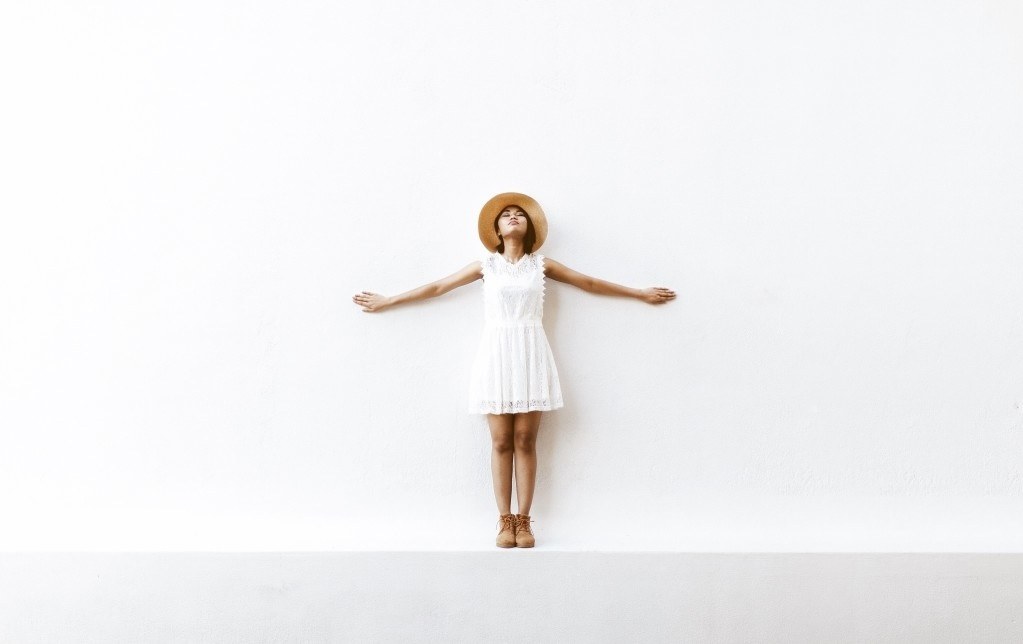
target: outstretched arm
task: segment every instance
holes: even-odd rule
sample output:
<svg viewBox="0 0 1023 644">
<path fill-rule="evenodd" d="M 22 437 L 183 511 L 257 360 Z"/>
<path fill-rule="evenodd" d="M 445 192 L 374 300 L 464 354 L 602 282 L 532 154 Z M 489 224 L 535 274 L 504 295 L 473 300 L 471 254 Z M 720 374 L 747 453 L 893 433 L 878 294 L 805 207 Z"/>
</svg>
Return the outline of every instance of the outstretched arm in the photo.
<svg viewBox="0 0 1023 644">
<path fill-rule="evenodd" d="M 353 296 L 353 302 L 357 305 L 363 307 L 363 312 L 377 312 L 396 305 L 439 296 L 457 287 L 465 285 L 481 278 L 481 262 L 477 260 L 467 265 L 463 268 L 447 277 L 394 296 L 387 296 L 375 293 L 364 291 Z"/>
<path fill-rule="evenodd" d="M 594 294 L 623 296 L 636 298 L 648 303 L 655 304 L 666 302 L 675 298 L 675 294 L 673 290 L 661 287 L 654 287 L 643 289 L 630 288 L 583 274 L 573 270 L 554 260 L 544 257 L 545 275 L 557 281 L 564 282 Z"/>
</svg>

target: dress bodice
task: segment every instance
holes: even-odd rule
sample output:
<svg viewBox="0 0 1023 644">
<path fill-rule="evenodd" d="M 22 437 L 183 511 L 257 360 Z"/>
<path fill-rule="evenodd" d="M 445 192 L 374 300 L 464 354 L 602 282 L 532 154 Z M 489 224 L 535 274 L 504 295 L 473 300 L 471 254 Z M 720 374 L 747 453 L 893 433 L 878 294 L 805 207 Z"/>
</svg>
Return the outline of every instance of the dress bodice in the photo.
<svg viewBox="0 0 1023 644">
<path fill-rule="evenodd" d="M 527 254 L 514 264 L 495 251 L 482 259 L 482 268 L 484 283 L 485 320 L 487 324 L 503 326 L 532 325 L 540 325 L 543 313 L 543 303 L 545 287 L 544 278 L 544 256 L 536 253 Z"/>
</svg>

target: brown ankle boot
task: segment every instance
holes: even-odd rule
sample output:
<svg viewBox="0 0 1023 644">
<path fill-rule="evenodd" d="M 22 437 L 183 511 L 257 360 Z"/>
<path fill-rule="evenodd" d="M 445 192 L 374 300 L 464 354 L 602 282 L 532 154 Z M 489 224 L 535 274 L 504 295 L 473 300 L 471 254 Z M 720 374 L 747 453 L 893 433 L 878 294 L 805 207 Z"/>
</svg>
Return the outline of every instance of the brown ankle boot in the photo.
<svg viewBox="0 0 1023 644">
<path fill-rule="evenodd" d="M 515 534 L 516 526 L 516 514 L 505 514 L 500 516 L 498 523 L 500 530 L 496 540 L 496 546 L 504 548 L 516 547 L 516 538 Z"/>
<path fill-rule="evenodd" d="M 516 517 L 516 523 L 515 540 L 517 547 L 533 547 L 535 544 L 535 539 L 530 527 L 531 519 L 529 515 L 519 514 Z"/>
</svg>

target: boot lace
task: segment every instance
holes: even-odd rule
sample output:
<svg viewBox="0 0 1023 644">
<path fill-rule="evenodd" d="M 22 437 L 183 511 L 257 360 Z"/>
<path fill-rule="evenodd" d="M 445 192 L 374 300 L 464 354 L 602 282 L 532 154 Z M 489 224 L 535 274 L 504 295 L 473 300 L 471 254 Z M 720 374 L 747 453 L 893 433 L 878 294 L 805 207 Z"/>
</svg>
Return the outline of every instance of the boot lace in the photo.
<svg viewBox="0 0 1023 644">
<path fill-rule="evenodd" d="M 517 517 L 517 531 L 532 534 L 530 525 L 531 519 L 527 517 Z"/>
<path fill-rule="evenodd" d="M 501 532 L 508 530 L 514 533 L 516 528 L 516 516 L 511 514 L 502 516 L 499 518 L 497 526 Z"/>
</svg>

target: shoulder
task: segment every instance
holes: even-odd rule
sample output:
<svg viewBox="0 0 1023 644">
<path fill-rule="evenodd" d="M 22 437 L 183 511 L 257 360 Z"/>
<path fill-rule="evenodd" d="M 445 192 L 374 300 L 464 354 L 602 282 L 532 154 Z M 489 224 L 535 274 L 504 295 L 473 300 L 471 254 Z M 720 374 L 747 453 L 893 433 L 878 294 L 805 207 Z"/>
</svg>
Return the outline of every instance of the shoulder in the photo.
<svg viewBox="0 0 1023 644">
<path fill-rule="evenodd" d="M 545 276 L 557 281 L 566 283 L 583 288 L 587 282 L 591 278 L 576 271 L 551 258 L 546 258 L 544 262 L 544 270 Z"/>
<path fill-rule="evenodd" d="M 561 267 L 561 264 L 541 253 L 537 253 L 534 255 L 538 264 L 546 275 L 552 275 L 552 271 L 555 272 Z"/>
<path fill-rule="evenodd" d="M 494 267 L 494 253 L 485 253 L 478 258 L 474 263 L 477 269 L 481 274 L 492 271 Z"/>
<path fill-rule="evenodd" d="M 481 278 L 482 276 L 482 268 L 480 260 L 473 260 L 457 271 L 443 280 L 442 281 L 451 283 L 457 285 L 462 285 Z"/>
</svg>

